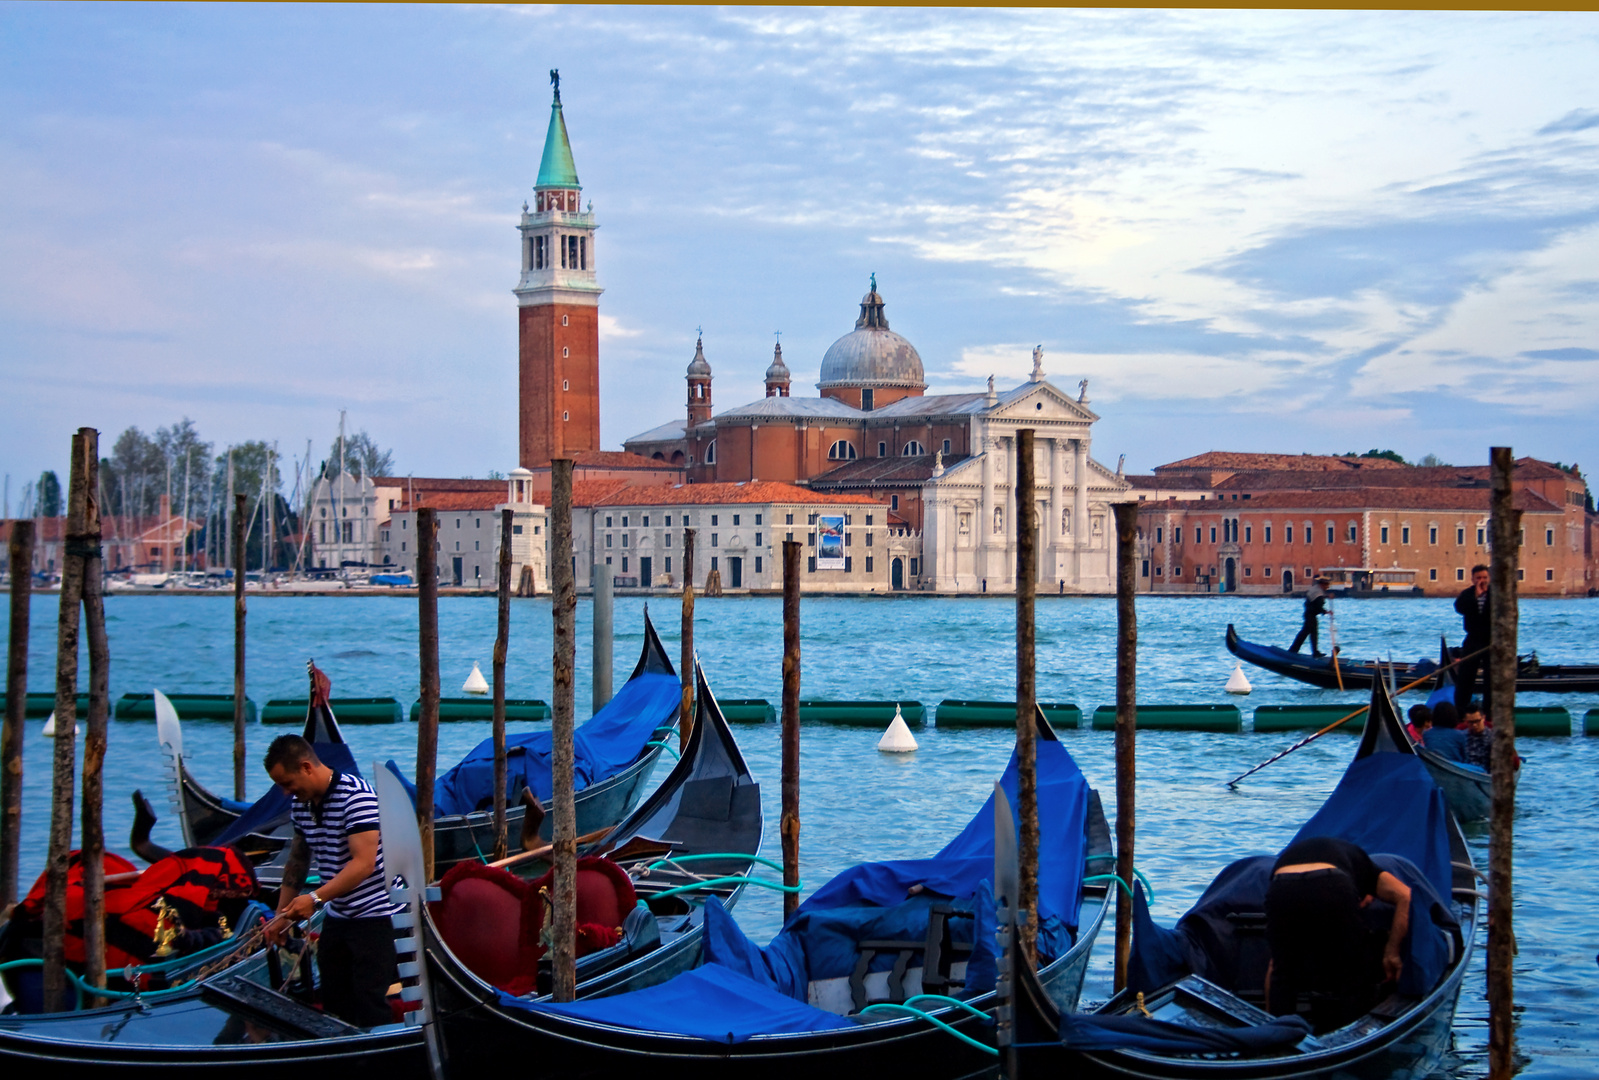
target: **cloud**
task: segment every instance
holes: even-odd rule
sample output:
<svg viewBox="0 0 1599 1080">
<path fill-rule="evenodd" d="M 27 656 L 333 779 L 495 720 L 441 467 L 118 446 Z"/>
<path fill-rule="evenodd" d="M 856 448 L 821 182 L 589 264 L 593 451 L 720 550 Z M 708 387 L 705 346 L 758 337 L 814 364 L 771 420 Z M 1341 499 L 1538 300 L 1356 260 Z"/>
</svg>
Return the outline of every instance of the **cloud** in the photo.
<svg viewBox="0 0 1599 1080">
<path fill-rule="evenodd" d="M 1575 109 L 1560 118 L 1545 125 L 1537 131 L 1537 135 L 1545 135 L 1565 133 L 1573 133 L 1599 127 L 1599 110 L 1587 109 Z"/>
<path fill-rule="evenodd" d="M 1573 361 L 1586 361 L 1599 360 L 1599 350 L 1580 347 L 1569 347 L 1554 349 L 1524 351 L 1518 355 L 1532 359 L 1568 362 Z"/>
</svg>

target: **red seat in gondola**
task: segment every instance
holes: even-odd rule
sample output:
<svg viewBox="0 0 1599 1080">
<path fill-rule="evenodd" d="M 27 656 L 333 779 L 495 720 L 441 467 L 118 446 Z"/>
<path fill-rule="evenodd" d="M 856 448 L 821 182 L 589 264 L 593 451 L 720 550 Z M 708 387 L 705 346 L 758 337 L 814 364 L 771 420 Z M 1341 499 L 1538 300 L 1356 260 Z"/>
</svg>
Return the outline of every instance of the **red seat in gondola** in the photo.
<svg viewBox="0 0 1599 1080">
<path fill-rule="evenodd" d="M 530 883 L 507 871 L 474 863 L 459 863 L 447 873 L 440 886 L 442 899 L 429 905 L 429 912 L 442 939 L 456 957 L 483 980 L 511 994 L 524 995 L 535 990 L 539 960 L 548 948 L 542 937 L 554 881 L 554 870 Z M 631 880 L 620 866 L 601 857 L 580 858 L 577 873 L 577 956 L 615 944 L 622 936 L 622 924 L 638 900 Z"/>
</svg>

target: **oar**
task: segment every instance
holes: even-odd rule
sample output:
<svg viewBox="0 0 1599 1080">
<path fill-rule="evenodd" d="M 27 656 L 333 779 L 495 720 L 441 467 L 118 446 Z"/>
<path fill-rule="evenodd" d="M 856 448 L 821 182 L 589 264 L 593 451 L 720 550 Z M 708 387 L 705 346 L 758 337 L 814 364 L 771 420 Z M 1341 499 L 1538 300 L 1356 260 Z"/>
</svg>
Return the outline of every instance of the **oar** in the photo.
<svg viewBox="0 0 1599 1080">
<path fill-rule="evenodd" d="M 553 851 L 553 844 L 546 844 L 535 849 L 524 851 L 500 860 L 489 862 L 487 866 L 502 868 L 507 867 L 538 858 L 549 856 Z M 609 833 L 612 828 L 605 828 L 577 837 L 575 842 L 578 847 L 597 841 Z"/>
<path fill-rule="evenodd" d="M 1234 788 L 1243 779 L 1279 760 L 1345 723 L 1368 712 L 1370 707 L 1368 703 L 1301 740 L 1228 782 L 1227 787 Z M 1473 653 L 1455 660 L 1409 683 L 1395 691 L 1393 697 L 1406 692 L 1437 676 L 1441 672 L 1488 651 L 1486 647 Z M 1373 677 L 1381 678 L 1380 674 Z"/>
</svg>

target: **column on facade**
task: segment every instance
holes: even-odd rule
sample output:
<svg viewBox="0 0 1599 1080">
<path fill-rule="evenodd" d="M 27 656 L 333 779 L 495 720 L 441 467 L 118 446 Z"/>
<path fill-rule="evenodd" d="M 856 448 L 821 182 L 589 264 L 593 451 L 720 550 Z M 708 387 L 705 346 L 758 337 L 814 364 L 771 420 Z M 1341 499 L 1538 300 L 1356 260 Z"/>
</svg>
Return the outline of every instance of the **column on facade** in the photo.
<svg viewBox="0 0 1599 1080">
<path fill-rule="evenodd" d="M 1088 520 L 1088 447 L 1086 438 L 1079 438 L 1073 441 L 1073 509 L 1072 518 L 1073 540 L 1073 584 L 1080 586 L 1084 580 L 1085 554 L 1091 540 L 1090 524 Z"/>
<path fill-rule="evenodd" d="M 1049 480 L 1050 486 L 1046 536 L 1050 539 L 1046 549 L 1049 553 L 1048 563 L 1049 573 L 1057 578 L 1062 576 L 1062 550 L 1065 542 L 1062 519 L 1066 507 L 1065 498 L 1065 443 L 1060 438 L 1048 439 Z"/>
<path fill-rule="evenodd" d="M 978 521 L 974 523 L 978 534 L 974 552 L 974 568 L 978 581 L 974 583 L 974 588 L 980 590 L 982 580 L 988 576 L 990 563 L 989 552 L 994 543 L 993 518 L 996 505 L 995 476 L 995 455 L 999 452 L 997 440 L 992 440 L 983 434 L 980 445 L 981 459 L 981 507 Z"/>
</svg>

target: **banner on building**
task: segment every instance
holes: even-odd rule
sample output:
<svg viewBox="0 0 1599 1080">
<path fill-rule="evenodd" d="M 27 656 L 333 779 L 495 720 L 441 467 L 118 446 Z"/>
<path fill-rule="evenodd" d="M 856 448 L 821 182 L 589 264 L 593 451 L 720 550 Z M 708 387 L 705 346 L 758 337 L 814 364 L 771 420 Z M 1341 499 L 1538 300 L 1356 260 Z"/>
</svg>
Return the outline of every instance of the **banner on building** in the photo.
<svg viewBox="0 0 1599 1080">
<path fill-rule="evenodd" d="M 817 524 L 818 535 L 816 564 L 818 570 L 845 570 L 844 530 L 845 526 L 845 516 L 818 515 Z"/>
</svg>

